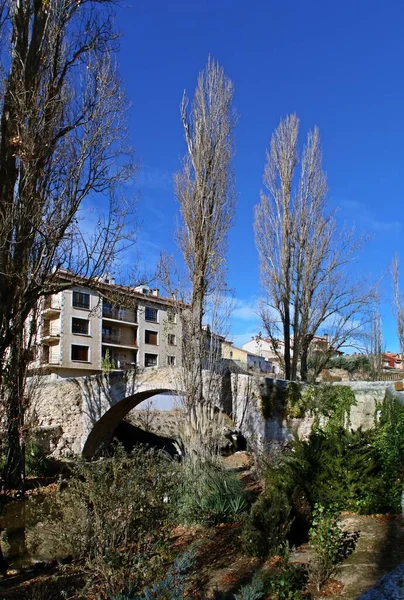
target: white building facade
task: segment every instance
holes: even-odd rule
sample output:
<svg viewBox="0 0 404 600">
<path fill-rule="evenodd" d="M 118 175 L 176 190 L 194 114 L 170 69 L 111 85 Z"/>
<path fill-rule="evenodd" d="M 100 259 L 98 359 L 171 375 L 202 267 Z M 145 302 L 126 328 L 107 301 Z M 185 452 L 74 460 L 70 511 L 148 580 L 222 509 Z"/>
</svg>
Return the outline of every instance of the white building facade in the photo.
<svg viewBox="0 0 404 600">
<path fill-rule="evenodd" d="M 38 367 L 59 377 L 72 377 L 100 373 L 106 370 L 125 370 L 137 368 L 148 368 L 164 366 L 176 366 L 181 364 L 181 324 L 175 309 L 175 304 L 172 300 L 160 297 L 157 289 L 151 290 L 146 286 L 124 291 L 118 286 L 111 285 L 111 292 L 119 291 L 119 304 L 109 298 L 114 294 L 108 295 L 108 287 L 103 286 L 102 292 L 88 287 L 84 284 L 73 284 L 67 289 L 46 298 L 41 307 L 40 315 L 39 342 L 34 367 Z"/>
</svg>

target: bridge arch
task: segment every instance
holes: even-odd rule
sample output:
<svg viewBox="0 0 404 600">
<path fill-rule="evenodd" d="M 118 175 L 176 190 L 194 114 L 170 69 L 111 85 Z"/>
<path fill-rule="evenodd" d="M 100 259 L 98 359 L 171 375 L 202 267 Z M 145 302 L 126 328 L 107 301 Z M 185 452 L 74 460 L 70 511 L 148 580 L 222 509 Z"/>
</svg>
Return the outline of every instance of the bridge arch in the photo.
<svg viewBox="0 0 404 600">
<path fill-rule="evenodd" d="M 170 393 L 177 396 L 184 396 L 181 383 L 182 368 L 160 368 L 152 371 L 128 372 L 114 373 L 77 379 L 76 383 L 80 390 L 82 401 L 82 429 L 81 452 L 84 457 L 90 458 L 111 441 L 116 428 L 130 410 L 149 398 L 159 394 Z M 212 382 L 212 377 L 217 378 L 216 387 L 209 386 L 211 399 L 218 409 L 232 417 L 231 384 L 230 373 L 213 374 L 204 371 L 204 376 L 208 382 Z"/>
<path fill-rule="evenodd" d="M 90 458 L 96 454 L 99 450 L 111 441 L 115 430 L 118 425 L 131 410 L 146 400 L 156 395 L 167 393 L 171 393 L 174 395 L 182 395 L 181 392 L 168 388 L 155 389 L 139 392 L 133 395 L 123 399 L 109 408 L 98 421 L 95 422 L 84 443 L 82 450 L 82 455 L 86 458 Z"/>
</svg>

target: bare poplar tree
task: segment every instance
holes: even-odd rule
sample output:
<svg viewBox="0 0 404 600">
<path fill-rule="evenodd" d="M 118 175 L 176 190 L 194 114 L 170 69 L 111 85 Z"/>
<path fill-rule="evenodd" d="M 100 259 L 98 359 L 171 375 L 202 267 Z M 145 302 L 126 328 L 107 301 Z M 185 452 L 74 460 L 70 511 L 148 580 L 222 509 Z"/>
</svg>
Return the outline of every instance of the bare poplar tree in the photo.
<svg viewBox="0 0 404 600">
<path fill-rule="evenodd" d="M 397 255 L 395 255 L 391 267 L 392 276 L 393 280 L 393 289 L 394 295 L 393 297 L 394 311 L 396 319 L 397 334 L 398 336 L 400 347 L 400 352 L 404 354 L 404 303 L 402 295 L 400 290 L 399 267 L 399 260 Z"/>
<path fill-rule="evenodd" d="M 127 146 L 124 118 L 125 104 L 113 58 L 117 36 L 113 26 L 112 0 L 3 0 L 0 4 L 0 78 L 0 395 L 6 415 L 5 435 L 6 463 L 3 475 L 7 486 L 22 486 L 24 476 L 24 455 L 21 435 L 24 419 L 25 380 L 36 330 L 37 319 L 34 311 L 39 299 L 60 289 L 59 268 L 73 269 L 78 277 L 97 278 L 109 267 L 124 235 L 124 217 L 127 211 L 126 202 L 120 191 L 122 185 L 133 173 L 131 154 Z M 79 211 L 85 199 L 91 197 L 91 203 L 99 203 L 98 220 L 91 233 L 82 231 Z"/>
<path fill-rule="evenodd" d="M 185 94 L 181 106 L 181 116 L 187 148 L 187 153 L 183 160 L 183 169 L 175 178 L 175 188 L 180 207 L 182 223 L 179 233 L 179 242 L 186 267 L 190 286 L 190 306 L 182 311 L 183 362 L 186 412 L 197 430 L 201 423 L 200 414 L 203 407 L 208 407 L 210 398 L 204 398 L 202 375 L 207 336 L 202 327 L 208 295 L 220 291 L 222 285 L 228 232 L 234 211 L 234 189 L 231 162 L 233 151 L 233 140 L 232 135 L 236 118 L 232 105 L 233 95 L 233 85 L 219 65 L 209 58 L 206 68 L 199 76 L 196 91 L 191 107 Z"/>
<path fill-rule="evenodd" d="M 260 260 L 262 280 L 271 302 L 270 310 L 264 313 L 264 324 L 275 348 L 281 322 L 284 345 L 283 358 L 286 379 L 291 379 L 291 353 L 290 346 L 292 326 L 291 321 L 292 317 L 291 312 L 293 301 L 292 293 L 293 263 L 293 230 L 294 226 L 292 196 L 293 180 L 298 160 L 298 137 L 299 123 L 296 115 L 291 115 L 281 122 L 272 137 L 267 155 L 267 161 L 264 174 L 264 182 L 270 195 L 261 192 L 261 200 L 255 211 L 255 234 Z"/>
<path fill-rule="evenodd" d="M 280 323 L 284 342 L 283 359 L 286 379 L 296 379 L 300 363 L 300 377 L 307 380 L 310 345 L 318 331 L 326 324 L 328 335 L 329 345 L 318 368 L 323 368 L 336 350 L 361 332 L 363 325 L 363 315 L 372 297 L 372 292 L 361 282 L 352 283 L 344 268 L 354 257 L 362 242 L 355 239 L 354 232 L 344 231 L 338 234 L 334 215 L 326 212 L 327 184 L 323 170 L 319 133 L 317 128 L 308 134 L 299 169 L 298 144 L 299 121 L 295 114 L 281 121 L 272 137 L 263 179 L 269 194 L 262 193 L 260 202 L 255 208 L 255 236 L 259 254 L 263 285 L 267 293 L 268 300 L 262 311 L 263 321 L 275 348 Z M 292 340 L 293 356 L 289 347 Z"/>
</svg>

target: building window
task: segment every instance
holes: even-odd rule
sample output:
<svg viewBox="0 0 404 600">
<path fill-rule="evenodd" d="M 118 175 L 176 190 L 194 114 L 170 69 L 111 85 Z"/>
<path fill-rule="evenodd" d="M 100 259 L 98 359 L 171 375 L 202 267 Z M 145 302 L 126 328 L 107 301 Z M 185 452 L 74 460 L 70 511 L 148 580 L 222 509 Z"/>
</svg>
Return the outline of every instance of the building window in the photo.
<svg viewBox="0 0 404 600">
<path fill-rule="evenodd" d="M 145 343 L 148 344 L 154 345 L 158 345 L 158 333 L 153 331 L 147 330 L 145 332 Z"/>
<path fill-rule="evenodd" d="M 86 293 L 79 292 L 73 291 L 73 307 L 77 308 L 86 309 L 88 310 L 90 307 L 90 294 Z"/>
<path fill-rule="evenodd" d="M 168 345 L 176 346 L 176 337 L 175 335 L 170 333 L 167 337 L 168 341 Z"/>
<path fill-rule="evenodd" d="M 75 334 L 88 335 L 89 333 L 89 321 L 86 319 L 77 318 L 73 317 L 72 320 L 72 333 Z"/>
<path fill-rule="evenodd" d="M 168 355 L 167 358 L 167 364 L 170 366 L 175 366 L 176 362 L 176 358 L 177 357 Z"/>
<path fill-rule="evenodd" d="M 167 321 L 170 323 L 175 324 L 176 322 L 176 315 L 174 311 L 170 310 L 168 310 L 167 313 Z"/>
<path fill-rule="evenodd" d="M 71 347 L 71 360 L 74 361 L 89 362 L 89 346 L 73 345 Z"/>
<path fill-rule="evenodd" d="M 149 307 L 146 307 L 145 310 L 145 320 L 150 322 L 154 322 L 157 323 L 157 313 L 158 313 L 157 309 Z"/>
<path fill-rule="evenodd" d="M 158 357 L 156 354 L 151 354 L 145 353 L 145 357 L 144 364 L 145 367 L 157 367 L 157 363 Z"/>
</svg>

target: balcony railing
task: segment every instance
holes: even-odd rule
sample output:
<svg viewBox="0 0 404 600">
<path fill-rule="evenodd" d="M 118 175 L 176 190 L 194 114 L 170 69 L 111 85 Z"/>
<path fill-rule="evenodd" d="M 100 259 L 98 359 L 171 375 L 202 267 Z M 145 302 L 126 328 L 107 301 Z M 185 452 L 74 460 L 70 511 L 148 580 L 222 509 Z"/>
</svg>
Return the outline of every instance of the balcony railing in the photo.
<svg viewBox="0 0 404 600">
<path fill-rule="evenodd" d="M 102 337 L 102 342 L 107 343 L 117 344 L 121 344 L 122 343 L 122 339 L 120 335 L 108 334 L 103 334 Z"/>
<path fill-rule="evenodd" d="M 136 340 L 131 340 L 121 336 L 122 335 L 114 334 L 103 334 L 102 337 L 102 342 L 107 344 L 111 344 L 122 345 L 131 347 L 136 348 L 137 344 Z"/>
<path fill-rule="evenodd" d="M 53 330 L 46 328 L 42 330 L 42 337 L 45 338 L 49 337 L 54 338 L 59 338 L 60 336 L 60 331 L 58 330 Z"/>
<path fill-rule="evenodd" d="M 134 310 L 128 309 L 119 308 L 107 306 L 103 306 L 103 317 L 112 319 L 117 320 L 135 323 L 137 322 Z"/>
<path fill-rule="evenodd" d="M 44 307 L 43 305 L 44 310 L 54 310 L 59 311 L 61 308 L 59 298 L 55 298 L 51 296 L 45 298 L 44 303 Z"/>
</svg>

